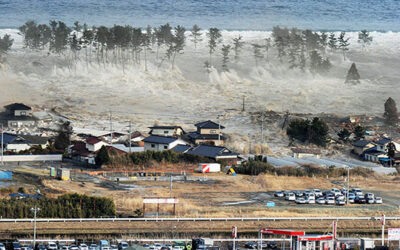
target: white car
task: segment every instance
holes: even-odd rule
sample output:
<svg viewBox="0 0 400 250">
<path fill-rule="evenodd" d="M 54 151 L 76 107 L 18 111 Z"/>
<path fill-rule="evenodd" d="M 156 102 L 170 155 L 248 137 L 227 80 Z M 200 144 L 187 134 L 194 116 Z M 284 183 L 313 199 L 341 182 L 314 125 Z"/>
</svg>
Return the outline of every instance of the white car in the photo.
<svg viewBox="0 0 400 250">
<path fill-rule="evenodd" d="M 315 204 L 316 202 L 315 198 L 309 197 L 308 197 L 306 201 L 307 201 L 308 204 Z"/>
<path fill-rule="evenodd" d="M 336 200 L 336 205 L 342 206 L 346 204 L 344 200 Z"/>
<path fill-rule="evenodd" d="M 364 197 L 366 199 L 374 199 L 374 194 L 372 193 L 366 193 Z"/>
<path fill-rule="evenodd" d="M 318 204 L 326 204 L 326 202 L 325 198 L 321 198 L 323 197 L 319 198 L 316 200 L 317 205 Z"/>
<path fill-rule="evenodd" d="M 163 245 L 160 243 L 155 243 L 153 244 L 154 246 L 157 250 L 161 250 L 161 249 Z"/>
<path fill-rule="evenodd" d="M 363 193 L 361 189 L 357 188 L 353 188 L 351 191 L 351 192 L 356 194 L 356 196 L 359 195 L 363 195 Z"/>
<path fill-rule="evenodd" d="M 6 250 L 5 245 L 2 243 L 0 243 L 0 250 Z"/>
<path fill-rule="evenodd" d="M 294 193 L 288 193 L 285 198 L 285 200 L 294 201 L 296 200 L 296 197 Z"/>
<path fill-rule="evenodd" d="M 335 199 L 332 197 L 328 197 L 326 200 L 326 204 L 330 205 L 334 205 L 335 203 Z"/>
<path fill-rule="evenodd" d="M 79 246 L 79 250 L 89 250 L 89 247 L 85 244 L 80 244 Z"/>
<path fill-rule="evenodd" d="M 300 197 L 298 198 L 294 201 L 298 204 L 306 204 L 307 203 L 306 199 L 302 198 L 304 197 Z"/>
<path fill-rule="evenodd" d="M 47 245 L 47 250 L 57 250 L 58 248 L 56 243 L 54 242 L 49 242 Z"/>
<path fill-rule="evenodd" d="M 345 200 L 345 196 L 343 195 L 338 195 L 336 198 L 336 200 L 344 201 Z"/>
<path fill-rule="evenodd" d="M 331 190 L 331 194 L 332 193 L 336 196 L 342 195 L 341 191 L 340 190 L 336 188 L 332 188 Z"/>
<path fill-rule="evenodd" d="M 382 204 L 383 202 L 382 198 L 380 197 L 376 197 L 375 200 L 375 204 Z"/>
<path fill-rule="evenodd" d="M 319 189 L 313 189 L 312 191 L 315 195 L 316 196 L 318 197 L 323 195 L 321 190 Z"/>
</svg>

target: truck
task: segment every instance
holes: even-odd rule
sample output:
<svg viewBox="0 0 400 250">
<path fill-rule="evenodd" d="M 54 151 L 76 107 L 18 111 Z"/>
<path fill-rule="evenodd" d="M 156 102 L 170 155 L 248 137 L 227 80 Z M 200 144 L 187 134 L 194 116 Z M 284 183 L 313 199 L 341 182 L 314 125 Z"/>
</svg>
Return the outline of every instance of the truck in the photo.
<svg viewBox="0 0 400 250">
<path fill-rule="evenodd" d="M 220 172 L 221 170 L 221 165 L 218 163 L 199 163 L 199 171 L 202 173 L 213 173 Z"/>
</svg>

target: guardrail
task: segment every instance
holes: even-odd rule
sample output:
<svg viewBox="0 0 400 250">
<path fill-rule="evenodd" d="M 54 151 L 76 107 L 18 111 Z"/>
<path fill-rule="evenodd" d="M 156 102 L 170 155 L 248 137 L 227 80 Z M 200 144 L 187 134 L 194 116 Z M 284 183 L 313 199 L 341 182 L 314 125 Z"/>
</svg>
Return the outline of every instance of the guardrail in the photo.
<svg viewBox="0 0 400 250">
<path fill-rule="evenodd" d="M 376 220 L 379 221 L 383 218 L 379 216 L 380 217 L 231 217 L 201 218 L 167 218 L 169 217 L 161 218 L 40 218 L 36 219 L 36 223 L 47 222 L 165 222 L 184 222 L 189 221 L 193 222 L 212 221 L 342 221 L 347 220 L 372 221 Z M 0 219 L 0 223 L 24 223 L 28 222 L 33 223 L 34 219 L 29 218 L 17 219 L 4 219 Z M 384 219 L 389 220 L 400 220 L 400 216 L 396 216 L 392 217 L 389 216 Z"/>
</svg>

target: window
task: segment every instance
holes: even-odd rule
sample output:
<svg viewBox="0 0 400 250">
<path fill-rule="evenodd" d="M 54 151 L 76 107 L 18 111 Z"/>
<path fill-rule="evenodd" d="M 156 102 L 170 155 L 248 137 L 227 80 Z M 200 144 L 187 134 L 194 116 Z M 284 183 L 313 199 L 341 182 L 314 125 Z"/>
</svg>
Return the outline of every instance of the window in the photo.
<svg viewBox="0 0 400 250">
<path fill-rule="evenodd" d="M 215 134 L 216 132 L 216 130 L 210 130 L 211 135 L 212 134 Z"/>
<path fill-rule="evenodd" d="M 168 146 L 166 145 L 164 145 L 164 149 L 168 149 Z"/>
<path fill-rule="evenodd" d="M 26 116 L 26 112 L 25 111 L 21 111 L 21 115 L 24 116 Z"/>
<path fill-rule="evenodd" d="M 155 148 L 155 144 L 151 144 L 151 147 L 154 148 Z"/>
</svg>

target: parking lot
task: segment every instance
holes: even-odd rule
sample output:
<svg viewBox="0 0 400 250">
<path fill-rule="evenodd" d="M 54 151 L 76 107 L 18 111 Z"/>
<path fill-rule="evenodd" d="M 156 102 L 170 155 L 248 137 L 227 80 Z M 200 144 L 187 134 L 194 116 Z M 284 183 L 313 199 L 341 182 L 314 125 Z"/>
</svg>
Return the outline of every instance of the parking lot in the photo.
<svg viewBox="0 0 400 250">
<path fill-rule="evenodd" d="M 294 203 L 299 205 L 304 204 L 332 205 L 343 206 L 347 204 L 368 204 L 372 205 L 377 204 L 383 204 L 383 200 L 382 197 L 375 196 L 375 194 L 371 192 L 364 192 L 358 188 L 352 188 L 348 193 L 346 189 L 331 188 L 333 189 L 323 191 L 319 189 L 301 190 L 297 190 L 275 191 L 274 196 L 275 197 L 285 201 Z"/>
</svg>

